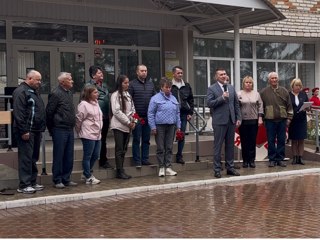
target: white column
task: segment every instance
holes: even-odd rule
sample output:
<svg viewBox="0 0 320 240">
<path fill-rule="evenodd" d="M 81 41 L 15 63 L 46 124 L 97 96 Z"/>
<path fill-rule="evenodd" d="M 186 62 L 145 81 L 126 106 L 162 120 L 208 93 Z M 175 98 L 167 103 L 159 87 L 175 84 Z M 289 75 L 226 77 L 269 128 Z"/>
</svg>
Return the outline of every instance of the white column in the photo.
<svg viewBox="0 0 320 240">
<path fill-rule="evenodd" d="M 189 51 L 188 44 L 189 46 L 188 37 L 188 26 L 185 26 L 183 29 L 183 49 L 184 53 L 183 55 L 184 57 L 183 62 L 183 66 L 184 70 L 183 73 L 184 77 L 182 78 L 186 79 L 187 82 L 189 82 L 189 61 L 188 57 L 189 55 Z"/>
<path fill-rule="evenodd" d="M 239 25 L 239 15 L 235 15 L 234 18 L 234 83 L 233 83 L 236 90 L 237 91 L 239 91 L 241 87 L 240 70 L 240 44 Z"/>
</svg>

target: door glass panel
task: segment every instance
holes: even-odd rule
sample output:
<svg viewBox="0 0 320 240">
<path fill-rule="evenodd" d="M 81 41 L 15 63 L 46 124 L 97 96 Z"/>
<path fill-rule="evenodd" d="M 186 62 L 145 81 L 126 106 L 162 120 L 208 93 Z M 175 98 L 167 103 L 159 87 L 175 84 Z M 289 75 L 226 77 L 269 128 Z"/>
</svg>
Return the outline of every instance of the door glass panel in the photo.
<svg viewBox="0 0 320 240">
<path fill-rule="evenodd" d="M 2 94 L 4 93 L 4 89 L 7 85 L 7 81 L 6 66 L 6 45 L 4 44 L 0 44 L 0 94 Z"/>
<path fill-rule="evenodd" d="M 118 55 L 119 57 L 118 62 L 119 70 L 119 74 L 123 74 L 127 75 L 130 80 L 136 78 L 136 70 L 135 72 L 136 67 L 138 64 L 138 50 L 127 50 L 121 49 L 119 50 L 118 51 Z"/>
<path fill-rule="evenodd" d="M 150 78 L 154 84 L 155 87 L 158 91 L 160 88 L 159 83 L 160 77 L 161 79 L 160 64 L 160 52 L 156 50 L 143 50 L 142 53 L 142 63 L 147 66 L 148 72 L 148 78 Z"/>
<path fill-rule="evenodd" d="M 208 84 L 207 67 L 207 60 L 199 60 L 195 59 L 194 62 L 194 78 L 195 94 L 198 95 L 206 95 L 207 93 Z"/>
<path fill-rule="evenodd" d="M 230 61 L 216 60 L 211 60 L 210 63 L 210 71 L 211 77 L 210 81 L 212 85 L 214 83 L 216 82 L 215 77 L 215 72 L 217 68 L 224 68 L 229 76 L 231 78 L 231 68 Z M 230 80 L 230 84 L 231 83 L 231 79 Z"/>
<path fill-rule="evenodd" d="M 314 85 L 315 87 L 315 64 L 313 63 L 299 63 L 298 66 L 298 75 L 302 82 L 304 87 L 313 88 Z"/>
<path fill-rule="evenodd" d="M 60 57 L 61 67 L 60 65 L 61 72 L 67 72 L 71 73 L 74 82 L 73 91 L 74 92 L 80 92 L 82 89 L 84 85 L 85 81 L 85 55 L 84 53 L 66 52 L 62 52 L 60 53 Z"/>
<path fill-rule="evenodd" d="M 40 72 L 42 76 L 41 91 L 41 93 L 46 93 L 46 94 L 50 92 L 50 52 L 44 51 L 19 51 L 18 54 L 18 84 L 25 80 L 26 75 L 28 71 L 34 69 Z"/>
<path fill-rule="evenodd" d="M 103 69 L 104 77 L 104 81 L 107 85 L 110 92 L 113 92 L 115 89 L 115 62 L 114 50 L 112 49 L 103 49 L 97 48 L 96 47 L 94 56 L 95 56 L 94 60 L 94 64 L 97 66 L 101 67 Z"/>
</svg>

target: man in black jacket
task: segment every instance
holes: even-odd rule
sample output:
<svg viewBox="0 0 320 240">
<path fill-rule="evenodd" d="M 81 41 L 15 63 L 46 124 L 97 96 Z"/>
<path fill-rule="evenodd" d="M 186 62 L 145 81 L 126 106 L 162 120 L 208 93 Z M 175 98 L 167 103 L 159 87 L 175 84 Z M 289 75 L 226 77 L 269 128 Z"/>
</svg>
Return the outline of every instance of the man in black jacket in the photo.
<svg viewBox="0 0 320 240">
<path fill-rule="evenodd" d="M 149 155 L 150 137 L 151 130 L 148 124 L 148 120 L 147 115 L 149 103 L 151 98 L 156 92 L 154 88 L 154 84 L 149 80 L 147 80 L 147 67 L 141 64 L 136 67 L 137 78 L 131 81 L 129 85 L 129 92 L 132 97 L 134 103 L 135 109 L 139 117 L 143 118 L 145 122 L 144 124 L 138 123 L 133 131 L 132 151 L 134 163 L 137 168 L 141 168 L 141 165 L 150 165 L 149 159 Z M 140 151 L 140 139 L 141 141 L 141 154 Z"/>
<path fill-rule="evenodd" d="M 74 133 L 73 129 L 75 125 L 75 108 L 73 104 L 73 96 L 70 90 L 73 86 L 73 82 L 71 74 L 66 72 L 61 72 L 58 77 L 59 85 L 58 87 L 54 89 L 48 97 L 48 103 L 46 107 L 46 120 L 48 129 L 53 141 L 53 161 L 52 170 L 54 186 L 59 189 L 65 188 L 65 186 L 75 186 L 78 184 L 71 181 L 70 178 L 73 169 L 74 153 Z"/>
<path fill-rule="evenodd" d="M 38 91 L 41 85 L 41 75 L 38 71 L 32 70 L 27 74 L 26 80 L 13 92 L 13 99 L 14 133 L 17 139 L 18 155 L 19 169 L 18 167 L 19 175 L 19 188 L 16 190 L 20 193 L 30 194 L 44 189 L 44 186 L 37 184 L 37 174 L 38 172 L 36 164 L 39 158 L 40 147 L 42 134 L 45 130 L 45 108 L 44 103 Z"/>
<path fill-rule="evenodd" d="M 173 74 L 172 85 L 171 91 L 178 101 L 180 105 L 181 131 L 185 134 L 187 122 L 188 121 L 192 118 L 194 107 L 194 100 L 193 96 L 192 89 L 189 83 L 183 81 L 183 71 L 182 67 L 178 66 L 174 66 L 172 70 Z M 184 138 L 183 139 L 178 141 L 178 148 L 176 156 L 176 162 L 181 164 L 185 163 L 183 159 L 182 153 L 184 146 L 185 141 Z"/>
</svg>

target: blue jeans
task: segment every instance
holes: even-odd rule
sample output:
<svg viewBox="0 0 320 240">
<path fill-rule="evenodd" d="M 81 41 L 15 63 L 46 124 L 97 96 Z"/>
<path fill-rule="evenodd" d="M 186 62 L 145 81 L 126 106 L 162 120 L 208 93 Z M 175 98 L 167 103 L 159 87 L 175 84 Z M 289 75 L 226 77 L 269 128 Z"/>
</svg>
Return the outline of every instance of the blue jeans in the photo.
<svg viewBox="0 0 320 240">
<path fill-rule="evenodd" d="M 54 128 L 52 132 L 53 148 L 53 163 L 52 167 L 53 179 L 54 184 L 60 184 L 58 183 L 68 184 L 70 181 L 70 176 L 72 172 L 73 168 L 74 156 L 74 134 L 73 129 L 66 129 Z"/>
<path fill-rule="evenodd" d="M 149 154 L 150 138 L 150 134 L 151 130 L 149 126 L 147 120 L 144 125 L 138 124 L 137 124 L 135 128 L 132 132 L 133 137 L 132 144 L 132 152 L 134 163 L 137 165 L 141 165 L 141 163 L 146 163 L 149 159 Z M 141 140 L 141 154 L 140 151 L 140 138 Z"/>
<path fill-rule="evenodd" d="M 280 161 L 284 160 L 285 154 L 286 129 L 286 119 L 282 119 L 284 120 L 278 121 L 265 120 L 265 126 L 267 131 L 268 145 L 268 155 L 269 161 Z"/>
<path fill-rule="evenodd" d="M 178 160 L 182 159 L 182 152 L 184 147 L 185 141 L 184 139 L 180 141 L 178 141 L 178 148 L 176 156 L 176 160 Z M 181 122 L 181 126 L 180 130 L 184 133 L 185 133 L 187 124 L 187 116 L 188 114 L 183 113 L 181 114 L 180 115 Z"/>
<path fill-rule="evenodd" d="M 91 176 L 91 172 L 89 171 L 93 168 L 95 161 L 99 159 L 100 152 L 101 146 L 101 140 L 93 140 L 82 138 L 81 139 L 83 146 L 83 158 L 82 160 L 83 174 L 86 178 L 90 178 Z"/>
<path fill-rule="evenodd" d="M 155 139 L 157 146 L 157 158 L 159 165 L 160 168 L 164 167 L 169 168 L 167 167 L 171 167 L 172 153 L 175 129 L 175 124 L 160 124 L 156 126 L 157 134 L 155 135 Z"/>
</svg>

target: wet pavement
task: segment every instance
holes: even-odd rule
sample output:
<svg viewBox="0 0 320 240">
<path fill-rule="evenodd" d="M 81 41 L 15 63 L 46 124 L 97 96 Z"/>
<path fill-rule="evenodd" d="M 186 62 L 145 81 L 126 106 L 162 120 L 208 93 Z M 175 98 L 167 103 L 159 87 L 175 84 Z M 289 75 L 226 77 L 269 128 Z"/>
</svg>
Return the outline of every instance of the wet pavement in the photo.
<svg viewBox="0 0 320 240">
<path fill-rule="evenodd" d="M 214 184 L 203 186 L 127 194 L 109 197 L 70 202 L 9 209 L 0 211 L 0 237 L 49 238 L 115 238 L 182 238 L 186 237 L 195 238 L 319 238 L 320 234 L 319 226 L 320 222 L 320 174 L 309 174 L 307 175 L 295 175 L 272 179 L 258 180 L 249 180 L 245 182 L 231 182 L 220 185 Z"/>
<path fill-rule="evenodd" d="M 180 238 L 184 237 L 197 238 L 320 238 L 320 186 L 320 163 L 316 162 L 306 161 L 307 165 L 303 166 L 288 164 L 287 168 L 276 167 L 268 168 L 266 162 L 259 162 L 256 169 L 240 169 L 241 177 L 229 177 L 225 175 L 225 170 L 221 179 L 214 178 L 211 170 L 186 171 L 178 173 L 178 177 L 171 177 L 159 178 L 155 176 L 150 176 L 131 179 L 127 181 L 116 179 L 109 179 L 96 186 L 88 186 L 82 183 L 77 187 L 60 190 L 55 189 L 51 186 L 46 186 L 46 190 L 32 195 L 16 194 L 12 196 L 0 196 L 0 203 L 13 204 L 17 202 L 32 206 L 11 208 L 0 210 L 0 238 L 8 237 L 13 238 L 61 238 L 115 238 Z M 45 204 L 38 205 L 42 199 L 46 199 Z"/>
</svg>

